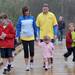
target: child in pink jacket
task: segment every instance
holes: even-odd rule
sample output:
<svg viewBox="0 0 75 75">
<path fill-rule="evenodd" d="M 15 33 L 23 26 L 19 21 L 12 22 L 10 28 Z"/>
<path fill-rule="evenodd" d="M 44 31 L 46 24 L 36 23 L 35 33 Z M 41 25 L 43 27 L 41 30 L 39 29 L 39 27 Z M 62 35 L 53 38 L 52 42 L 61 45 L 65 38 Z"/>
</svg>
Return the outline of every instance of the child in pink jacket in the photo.
<svg viewBox="0 0 75 75">
<path fill-rule="evenodd" d="M 51 63 L 53 58 L 53 54 L 54 46 L 49 37 L 47 36 L 45 36 L 43 42 L 38 42 L 38 46 L 40 46 L 43 50 L 42 54 L 43 56 L 44 64 L 45 70 L 48 70 L 49 67 L 51 67 Z"/>
</svg>

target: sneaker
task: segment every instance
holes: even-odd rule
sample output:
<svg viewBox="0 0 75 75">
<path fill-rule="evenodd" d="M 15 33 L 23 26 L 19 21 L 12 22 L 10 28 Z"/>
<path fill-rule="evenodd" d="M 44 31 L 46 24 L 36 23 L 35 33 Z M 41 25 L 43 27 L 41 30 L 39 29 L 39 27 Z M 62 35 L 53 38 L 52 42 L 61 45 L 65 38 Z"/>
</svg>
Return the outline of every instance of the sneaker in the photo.
<svg viewBox="0 0 75 75">
<path fill-rule="evenodd" d="M 45 65 L 43 65 L 43 68 L 45 68 Z"/>
<path fill-rule="evenodd" d="M 74 57 L 72 61 L 75 62 L 75 61 Z"/>
<path fill-rule="evenodd" d="M 26 69 L 26 71 L 29 71 L 29 66 L 27 64 Z"/>
<path fill-rule="evenodd" d="M 46 64 L 45 66 L 45 70 L 47 71 L 48 70 L 48 66 Z"/>
<path fill-rule="evenodd" d="M 8 72 L 11 71 L 11 65 L 8 65 L 7 68 Z"/>
<path fill-rule="evenodd" d="M 14 65 L 11 65 L 11 68 L 14 68 Z"/>
<path fill-rule="evenodd" d="M 30 63 L 30 68 L 33 69 L 33 63 Z"/>
<path fill-rule="evenodd" d="M 7 69 L 4 69 L 3 74 L 6 74 L 7 73 Z"/>
<path fill-rule="evenodd" d="M 45 68 L 45 63 L 43 63 L 43 68 Z"/>
<path fill-rule="evenodd" d="M 49 70 L 47 69 L 49 68 L 45 68 L 45 71 Z"/>
</svg>

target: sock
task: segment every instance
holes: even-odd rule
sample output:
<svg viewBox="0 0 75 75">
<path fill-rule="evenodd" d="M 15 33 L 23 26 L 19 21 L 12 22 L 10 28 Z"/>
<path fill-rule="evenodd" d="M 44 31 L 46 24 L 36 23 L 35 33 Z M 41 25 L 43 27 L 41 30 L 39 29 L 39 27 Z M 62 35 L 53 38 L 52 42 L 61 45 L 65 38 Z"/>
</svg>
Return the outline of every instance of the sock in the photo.
<svg viewBox="0 0 75 75">
<path fill-rule="evenodd" d="M 28 66 L 30 62 L 28 61 L 30 60 L 26 61 L 25 65 Z"/>
</svg>

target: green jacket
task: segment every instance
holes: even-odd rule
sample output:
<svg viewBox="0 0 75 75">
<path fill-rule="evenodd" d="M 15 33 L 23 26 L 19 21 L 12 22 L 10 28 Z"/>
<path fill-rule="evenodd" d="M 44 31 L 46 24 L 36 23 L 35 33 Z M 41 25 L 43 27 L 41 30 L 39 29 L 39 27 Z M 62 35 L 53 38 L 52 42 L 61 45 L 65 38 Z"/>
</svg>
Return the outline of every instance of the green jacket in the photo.
<svg viewBox="0 0 75 75">
<path fill-rule="evenodd" d="M 72 47 L 75 47 L 75 31 L 74 31 L 72 33 L 71 31 L 72 38 L 73 43 L 72 41 Z"/>
</svg>

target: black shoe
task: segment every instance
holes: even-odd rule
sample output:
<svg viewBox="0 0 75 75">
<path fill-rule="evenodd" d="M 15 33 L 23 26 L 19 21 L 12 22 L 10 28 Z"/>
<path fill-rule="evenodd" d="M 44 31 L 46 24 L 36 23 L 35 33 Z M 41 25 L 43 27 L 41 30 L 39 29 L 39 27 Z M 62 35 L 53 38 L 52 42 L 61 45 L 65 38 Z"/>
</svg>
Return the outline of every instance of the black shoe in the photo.
<svg viewBox="0 0 75 75">
<path fill-rule="evenodd" d="M 8 65 L 7 68 L 8 72 L 11 71 L 11 65 Z"/>
<path fill-rule="evenodd" d="M 45 68 L 45 65 L 43 65 L 43 68 Z"/>
<path fill-rule="evenodd" d="M 31 58 L 30 63 L 33 63 L 35 61 L 32 59 Z"/>
<path fill-rule="evenodd" d="M 49 70 L 47 69 L 49 68 L 45 68 L 45 71 Z"/>
<path fill-rule="evenodd" d="M 29 69 L 26 69 L 26 71 L 29 71 Z"/>
<path fill-rule="evenodd" d="M 6 74 L 7 70 L 8 69 L 4 69 L 3 74 Z"/>
<path fill-rule="evenodd" d="M 45 63 L 43 63 L 43 68 L 45 68 Z"/>
<path fill-rule="evenodd" d="M 74 62 L 75 62 L 75 59 L 71 60 Z"/>
</svg>

